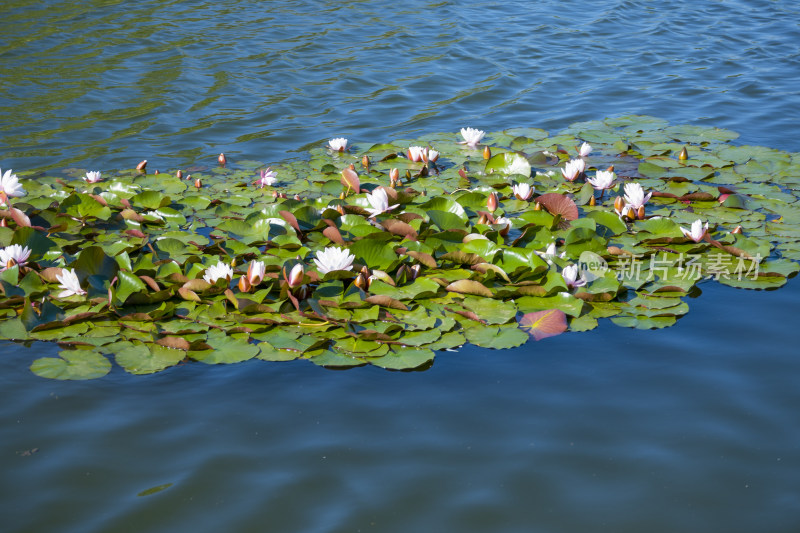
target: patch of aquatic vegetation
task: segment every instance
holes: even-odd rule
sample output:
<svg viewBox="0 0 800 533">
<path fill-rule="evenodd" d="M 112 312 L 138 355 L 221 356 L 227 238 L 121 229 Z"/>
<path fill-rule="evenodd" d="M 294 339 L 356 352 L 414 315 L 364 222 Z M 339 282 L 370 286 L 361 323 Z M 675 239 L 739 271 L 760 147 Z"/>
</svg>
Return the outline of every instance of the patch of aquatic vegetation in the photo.
<svg viewBox="0 0 800 533">
<path fill-rule="evenodd" d="M 689 310 L 685 296 L 699 293 L 697 283 L 713 281 L 740 288 L 775 289 L 797 272 L 800 255 L 800 154 L 730 143 L 737 134 L 716 128 L 673 126 L 652 117 L 632 116 L 575 124 L 555 136 L 534 128 L 494 132 L 435 133 L 418 139 L 348 145 L 343 138 L 310 148 L 305 159 L 267 168 L 259 161 L 221 161 L 221 165 L 158 173 L 139 168 L 100 175 L 70 168 L 61 177 L 22 172 L 2 174 L 0 245 L 0 338 L 24 342 L 53 341 L 63 348 L 59 356 L 36 359 L 30 367 L 38 375 L 62 380 L 103 377 L 115 362 L 130 373 L 149 374 L 184 362 L 233 363 L 256 358 L 275 362 L 304 358 L 322 366 L 341 367 L 370 364 L 391 369 L 426 368 L 437 351 L 470 344 L 502 350 L 564 332 L 593 330 L 602 318 L 624 327 L 659 328 L 670 326 Z"/>
</svg>

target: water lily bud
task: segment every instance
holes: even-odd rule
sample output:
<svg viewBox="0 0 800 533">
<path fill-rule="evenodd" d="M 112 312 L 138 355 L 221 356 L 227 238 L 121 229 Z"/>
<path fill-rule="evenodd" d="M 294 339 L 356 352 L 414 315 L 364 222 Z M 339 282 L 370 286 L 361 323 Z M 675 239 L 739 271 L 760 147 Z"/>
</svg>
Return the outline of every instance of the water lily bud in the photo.
<svg viewBox="0 0 800 533">
<path fill-rule="evenodd" d="M 730 232 L 733 234 L 742 234 L 742 226 L 740 225 L 738 225 L 735 229 Z"/>
<path fill-rule="evenodd" d="M 225 166 L 227 161 L 226 156 L 223 154 L 225 153 L 220 153 L 218 157 L 218 161 L 220 165 Z"/>
<path fill-rule="evenodd" d="M 535 202 L 534 209 L 536 211 L 540 211 L 542 208 L 541 204 L 539 202 Z"/>
<path fill-rule="evenodd" d="M 348 168 L 355 171 L 355 165 L 352 163 L 351 163 Z"/>
<path fill-rule="evenodd" d="M 687 160 L 688 158 L 688 153 L 686 147 L 683 147 L 683 148 L 679 154 L 678 159 L 681 160 Z"/>
<path fill-rule="evenodd" d="M 368 156 L 366 155 L 365 154 L 362 158 L 362 166 L 367 169 L 369 169 L 370 164 L 370 160 Z"/>
<path fill-rule="evenodd" d="M 286 193 L 282 192 L 279 194 L 280 198 L 284 199 L 288 198 L 287 197 Z"/>
<path fill-rule="evenodd" d="M 617 196 L 614 202 L 615 211 L 620 214 L 625 206 L 625 201 L 623 197 L 621 196 Z"/>
<path fill-rule="evenodd" d="M 390 172 L 390 180 L 397 181 L 399 178 L 399 170 L 396 168 L 392 168 Z"/>
<path fill-rule="evenodd" d="M 136 167 L 137 170 L 143 171 L 146 169 L 147 161 L 148 160 L 144 160 L 140 162 Z"/>
<path fill-rule="evenodd" d="M 307 285 L 303 285 L 295 290 L 294 293 L 295 297 L 299 300 L 303 300 L 304 299 L 308 296 L 309 292 Z"/>
<path fill-rule="evenodd" d="M 368 286 L 368 284 L 366 279 L 362 273 L 359 273 L 354 282 L 354 285 L 359 288 L 363 290 L 367 290 Z"/>
<path fill-rule="evenodd" d="M 299 201 L 300 199 L 301 201 L 301 198 L 299 194 L 295 194 L 294 199 Z"/>
<path fill-rule="evenodd" d="M 336 206 L 336 210 L 342 215 L 345 215 L 345 211 L 343 205 L 340 204 Z"/>
<path fill-rule="evenodd" d="M 265 271 L 264 263 L 260 261 L 251 261 L 249 265 L 248 264 L 247 277 L 248 281 L 254 286 L 260 284 L 264 277 Z"/>
<path fill-rule="evenodd" d="M 243 292 L 247 292 L 251 289 L 251 284 L 249 280 L 248 280 L 246 276 L 241 276 L 239 280 L 238 285 L 239 289 Z"/>
<path fill-rule="evenodd" d="M 186 176 L 186 180 L 191 180 L 192 177 L 191 174 L 189 174 Z"/>
<path fill-rule="evenodd" d="M 303 264 L 296 264 L 292 269 L 287 279 L 286 273 L 284 268 L 284 276 L 289 286 L 293 288 L 301 286 L 304 278 L 304 268 Z"/>
<path fill-rule="evenodd" d="M 158 169 L 157 169 L 155 170 L 154 170 L 153 174 L 155 175 L 159 175 L 160 173 Z"/>
<path fill-rule="evenodd" d="M 636 214 L 634 210 L 631 206 L 627 206 L 623 209 L 622 213 L 622 217 L 627 219 L 630 220 L 635 220 L 636 218 Z"/>
<path fill-rule="evenodd" d="M 369 269 L 365 264 L 361 269 L 360 271 L 364 276 L 368 278 L 371 274 Z"/>
<path fill-rule="evenodd" d="M 421 266 L 420 264 L 416 264 L 414 265 L 408 269 L 408 276 L 412 281 L 417 278 L 421 270 Z"/>
<path fill-rule="evenodd" d="M 183 179 L 183 174 L 182 170 L 178 170 L 176 173 L 177 180 L 178 179 Z"/>
<path fill-rule="evenodd" d="M 594 196 L 591 196 L 590 200 L 589 201 L 589 205 L 591 206 L 595 206 L 596 204 L 596 200 Z"/>
<path fill-rule="evenodd" d="M 201 183 L 201 179 L 199 178 L 197 178 L 194 183 L 195 187 L 197 188 L 201 188 L 202 184 Z"/>
<path fill-rule="evenodd" d="M 278 198 L 278 191 L 274 190 L 273 190 L 272 194 L 273 198 Z"/>
<path fill-rule="evenodd" d="M 610 165 L 607 169 L 606 171 L 609 172 L 614 172 L 614 165 Z"/>
<path fill-rule="evenodd" d="M 403 183 L 402 180 L 399 179 L 395 182 L 395 186 L 398 187 L 402 186 Z"/>
<path fill-rule="evenodd" d="M 485 215 L 487 214 L 481 214 L 477 222 L 477 224 L 488 224 L 488 217 Z"/>
<path fill-rule="evenodd" d="M 409 276 L 408 267 L 403 263 L 398 269 L 395 276 L 395 283 L 399 284 L 403 283 Z"/>
<path fill-rule="evenodd" d="M 645 218 L 645 207 L 646 206 L 642 205 L 638 207 L 637 215 L 637 219 L 642 220 L 646 219 Z"/>
<path fill-rule="evenodd" d="M 412 177 L 411 173 L 409 169 L 408 170 L 407 168 L 405 176 L 409 181 Z"/>
<path fill-rule="evenodd" d="M 0 219 L 0 227 L 7 227 L 7 223 L 5 218 L 1 218 L 3 219 Z"/>
<path fill-rule="evenodd" d="M 488 208 L 490 212 L 494 212 L 498 207 L 499 203 L 499 200 L 496 192 L 492 192 L 489 196 L 487 200 L 487 208 Z"/>
<path fill-rule="evenodd" d="M 489 159 L 491 158 L 491 151 L 489 147 L 487 146 L 485 146 L 483 152 L 483 158 L 488 160 Z"/>
</svg>

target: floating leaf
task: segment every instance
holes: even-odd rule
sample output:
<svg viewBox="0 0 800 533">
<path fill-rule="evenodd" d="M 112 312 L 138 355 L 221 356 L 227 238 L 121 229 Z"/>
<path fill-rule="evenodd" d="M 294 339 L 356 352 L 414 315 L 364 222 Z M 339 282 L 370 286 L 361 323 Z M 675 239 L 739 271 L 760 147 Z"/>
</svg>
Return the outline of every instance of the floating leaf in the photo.
<svg viewBox="0 0 800 533">
<path fill-rule="evenodd" d="M 451 292 L 455 292 L 463 294 L 471 294 L 491 298 L 493 295 L 491 290 L 479 282 L 471 280 L 460 280 L 449 284 L 445 289 Z"/>
<path fill-rule="evenodd" d="M 567 325 L 566 316 L 563 311 L 555 309 L 528 313 L 519 319 L 520 328 L 527 329 L 528 333 L 538 341 L 548 337 L 558 335 L 567 330 Z"/>
<path fill-rule="evenodd" d="M 573 200 L 566 196 L 558 193 L 547 193 L 536 198 L 536 201 L 544 207 L 547 211 L 553 215 L 560 215 L 563 219 L 568 221 L 575 220 L 579 217 L 578 207 Z"/>
<path fill-rule="evenodd" d="M 30 366 L 32 372 L 42 377 L 61 380 L 82 380 L 99 378 L 106 375 L 111 369 L 111 362 L 100 353 L 88 350 L 62 350 L 58 357 L 47 357 L 36 359 Z"/>
</svg>

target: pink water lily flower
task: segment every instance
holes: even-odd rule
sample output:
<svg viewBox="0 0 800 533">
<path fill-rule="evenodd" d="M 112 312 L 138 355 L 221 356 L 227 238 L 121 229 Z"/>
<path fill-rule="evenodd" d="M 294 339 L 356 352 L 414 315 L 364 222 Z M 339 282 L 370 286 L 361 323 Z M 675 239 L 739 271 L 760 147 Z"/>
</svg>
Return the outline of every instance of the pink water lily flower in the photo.
<svg viewBox="0 0 800 533">
<path fill-rule="evenodd" d="M 562 276 L 568 288 L 570 289 L 583 286 L 587 283 L 583 276 L 579 277 L 579 270 L 577 265 L 569 265 L 562 270 Z"/>
<path fill-rule="evenodd" d="M 708 222 L 703 225 L 702 221 L 699 219 L 692 223 L 691 228 L 687 230 L 687 229 L 681 226 L 680 229 L 686 238 L 690 239 L 697 243 L 704 239 L 707 233 L 708 229 Z"/>
<path fill-rule="evenodd" d="M 520 183 L 516 184 L 512 187 L 512 191 L 516 198 L 523 201 L 529 201 L 534 193 L 534 187 L 527 183 Z"/>
<path fill-rule="evenodd" d="M 331 150 L 335 151 L 344 152 L 347 148 L 348 140 L 345 138 L 333 138 L 328 141 L 328 146 Z"/>
<path fill-rule="evenodd" d="M 62 291 L 58 296 L 60 298 L 68 297 L 74 295 L 84 295 L 88 293 L 81 288 L 79 280 L 74 270 L 75 269 L 62 269 L 62 273 L 57 275 L 56 277 L 60 284 Z"/>
<path fill-rule="evenodd" d="M 585 142 L 580 146 L 579 153 L 580 157 L 586 157 L 590 154 L 592 150 L 592 146 Z"/>
<path fill-rule="evenodd" d="M 88 171 L 82 179 L 88 183 L 93 184 L 102 181 L 101 172 L 97 171 Z"/>
<path fill-rule="evenodd" d="M 32 251 L 27 246 L 23 247 L 18 244 L 14 244 L 0 250 L 0 272 L 12 267 L 15 265 L 24 266 Z"/>
<path fill-rule="evenodd" d="M 272 186 L 277 180 L 276 178 L 277 174 L 274 170 L 273 172 L 269 167 L 265 170 L 260 170 L 260 178 L 256 182 L 259 186 L 260 189 L 266 186 Z"/>
<path fill-rule="evenodd" d="M 485 135 L 484 131 L 467 127 L 469 128 L 461 128 L 460 132 L 465 141 L 458 143 L 461 144 L 466 144 L 469 148 L 475 149 Z"/>
<path fill-rule="evenodd" d="M 652 195 L 652 191 L 645 196 L 643 189 L 639 183 L 627 183 L 624 187 L 624 199 L 627 204 L 634 209 L 637 209 L 646 204 Z"/>
<path fill-rule="evenodd" d="M 594 178 L 587 178 L 587 182 L 588 182 L 597 190 L 605 190 L 609 189 L 613 187 L 615 183 L 614 182 L 617 176 L 613 171 L 604 171 L 598 170 Z"/>
<path fill-rule="evenodd" d="M 571 182 L 574 181 L 584 172 L 586 163 L 581 159 L 569 160 L 561 170 L 562 174 L 566 180 Z"/>
</svg>

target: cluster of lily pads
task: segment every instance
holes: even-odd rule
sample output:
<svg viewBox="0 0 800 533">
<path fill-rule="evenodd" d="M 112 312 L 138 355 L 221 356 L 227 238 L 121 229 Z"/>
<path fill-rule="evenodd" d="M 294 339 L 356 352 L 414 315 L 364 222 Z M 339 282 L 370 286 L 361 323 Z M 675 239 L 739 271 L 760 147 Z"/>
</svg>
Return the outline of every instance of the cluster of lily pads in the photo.
<svg viewBox="0 0 800 533">
<path fill-rule="evenodd" d="M 304 159 L 270 166 L 258 161 L 230 161 L 221 153 L 216 165 L 159 173 L 142 162 L 137 168 L 109 173 L 67 168 L 60 177 L 36 172 L 0 173 L 0 340 L 58 342 L 61 355 L 36 359 L 30 368 L 41 377 L 84 379 L 106 375 L 114 362 L 133 374 L 153 373 L 184 362 L 231 363 L 254 359 L 281 361 L 303 358 L 329 368 L 369 364 L 392 369 L 426 368 L 437 352 L 466 344 L 505 349 L 564 332 L 591 330 L 604 318 L 625 327 L 656 328 L 670 326 L 689 309 L 684 297 L 699 293 L 697 284 L 710 279 L 739 288 L 775 289 L 797 272 L 800 255 L 800 155 L 761 147 L 733 145 L 734 131 L 693 126 L 673 126 L 653 117 L 631 116 L 575 124 L 553 136 L 540 129 L 524 128 L 488 133 L 471 129 L 385 143 L 352 143 L 340 137 L 312 148 Z"/>
</svg>

